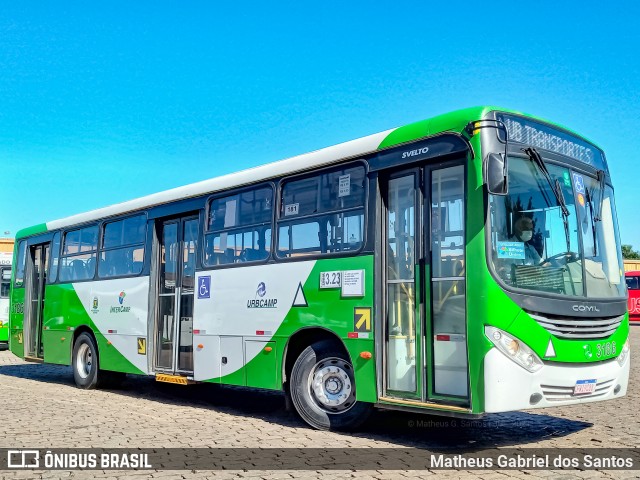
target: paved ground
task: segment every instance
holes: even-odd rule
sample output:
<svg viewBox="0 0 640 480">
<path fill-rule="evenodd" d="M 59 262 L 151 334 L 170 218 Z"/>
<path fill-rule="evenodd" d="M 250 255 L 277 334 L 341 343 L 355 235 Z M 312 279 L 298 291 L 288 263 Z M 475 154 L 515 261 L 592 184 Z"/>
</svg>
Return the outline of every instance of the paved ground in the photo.
<svg viewBox="0 0 640 480">
<path fill-rule="evenodd" d="M 383 448 L 420 447 L 432 450 L 459 446 L 479 449 L 549 447 L 640 447 L 640 365 L 637 360 L 640 349 L 640 325 L 632 329 L 632 376 L 627 396 L 616 401 L 534 411 L 486 416 L 482 422 L 456 422 L 455 427 L 444 418 L 392 412 L 376 412 L 358 434 L 342 434 L 314 431 L 285 409 L 284 398 L 278 394 L 207 385 L 185 387 L 159 384 L 148 378 L 130 377 L 121 389 L 84 391 L 74 387 L 70 368 L 24 363 L 5 350 L 0 353 L 0 403 L 4 408 L 4 421 L 0 426 L 1 448 L 168 447 L 286 447 Z M 319 477 L 342 478 L 404 478 L 433 476 L 436 472 L 375 470 L 359 471 L 342 470 L 314 471 L 249 471 L 174 471 L 134 472 L 106 471 L 0 472 L 2 478 L 232 478 L 245 477 L 274 479 Z M 437 471 L 445 478 L 564 478 L 638 478 L 640 471 L 560 472 L 530 471 L 458 471 Z"/>
</svg>

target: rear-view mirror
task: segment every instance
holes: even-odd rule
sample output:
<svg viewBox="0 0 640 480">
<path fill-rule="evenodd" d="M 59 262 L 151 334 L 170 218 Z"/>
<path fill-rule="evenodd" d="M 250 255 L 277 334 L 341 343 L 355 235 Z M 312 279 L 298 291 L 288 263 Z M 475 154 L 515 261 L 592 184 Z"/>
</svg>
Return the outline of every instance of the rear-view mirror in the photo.
<svg viewBox="0 0 640 480">
<path fill-rule="evenodd" d="M 485 180 L 488 192 L 495 195 L 505 195 L 508 193 L 507 170 L 507 158 L 506 154 L 496 153 L 489 153 L 485 160 Z"/>
</svg>

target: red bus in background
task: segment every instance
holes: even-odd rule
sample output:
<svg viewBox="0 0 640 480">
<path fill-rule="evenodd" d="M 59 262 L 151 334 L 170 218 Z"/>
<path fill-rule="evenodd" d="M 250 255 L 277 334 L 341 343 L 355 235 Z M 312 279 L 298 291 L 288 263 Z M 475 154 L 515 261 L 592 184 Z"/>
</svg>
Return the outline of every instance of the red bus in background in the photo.
<svg viewBox="0 0 640 480">
<path fill-rule="evenodd" d="M 640 322 L 640 271 L 625 271 L 625 277 L 628 290 L 628 303 L 629 317 L 630 321 Z"/>
</svg>

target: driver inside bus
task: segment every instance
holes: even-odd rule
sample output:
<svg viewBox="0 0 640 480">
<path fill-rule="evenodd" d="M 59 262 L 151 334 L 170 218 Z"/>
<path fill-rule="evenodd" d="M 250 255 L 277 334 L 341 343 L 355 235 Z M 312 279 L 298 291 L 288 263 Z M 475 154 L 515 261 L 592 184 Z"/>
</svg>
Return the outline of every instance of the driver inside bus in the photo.
<svg viewBox="0 0 640 480">
<path fill-rule="evenodd" d="M 508 240 L 512 242 L 519 242 L 524 244 L 525 259 L 514 259 L 514 263 L 522 265 L 539 265 L 543 263 L 542 259 L 534 245 L 531 242 L 533 238 L 533 228 L 534 230 L 533 220 L 527 216 L 521 216 L 515 221 L 513 228 L 513 234 Z"/>
</svg>

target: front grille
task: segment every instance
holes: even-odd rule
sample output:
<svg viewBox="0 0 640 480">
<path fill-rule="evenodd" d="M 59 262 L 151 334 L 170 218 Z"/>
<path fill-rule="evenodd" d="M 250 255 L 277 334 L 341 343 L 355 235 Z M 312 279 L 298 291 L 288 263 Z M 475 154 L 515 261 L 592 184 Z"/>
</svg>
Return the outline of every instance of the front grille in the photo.
<svg viewBox="0 0 640 480">
<path fill-rule="evenodd" d="M 556 316 L 543 316 L 536 314 L 529 313 L 529 315 L 548 331 L 555 336 L 560 338 L 577 339 L 598 339 L 605 338 L 614 333 L 624 319 L 624 315 L 605 318 L 562 317 Z"/>
<path fill-rule="evenodd" d="M 573 395 L 574 386 L 570 386 L 540 385 L 542 391 L 545 399 L 549 402 L 558 402 L 581 398 L 595 398 L 607 395 L 613 385 L 614 379 L 601 382 L 597 382 L 595 390 L 592 394 Z"/>
</svg>

